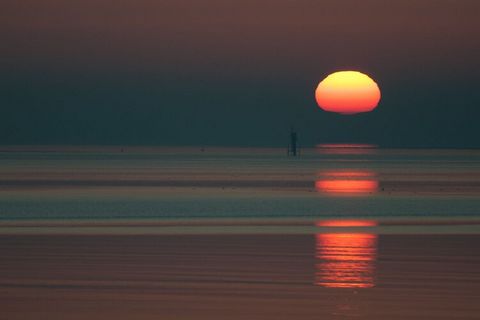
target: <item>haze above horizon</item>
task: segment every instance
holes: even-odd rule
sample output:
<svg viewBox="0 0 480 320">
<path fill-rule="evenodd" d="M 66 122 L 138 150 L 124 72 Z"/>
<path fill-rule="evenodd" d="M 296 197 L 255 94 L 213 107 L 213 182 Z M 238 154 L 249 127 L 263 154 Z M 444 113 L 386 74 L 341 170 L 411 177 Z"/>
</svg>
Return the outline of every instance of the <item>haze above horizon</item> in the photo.
<svg viewBox="0 0 480 320">
<path fill-rule="evenodd" d="M 476 1 L 427 0 L 423 1 L 335 1 L 217 1 L 130 0 L 117 3 L 105 0 L 73 0 L 21 1 L 7 0 L 2 4 L 0 38 L 3 45 L 0 54 L 0 145 L 135 145 L 284 147 L 288 142 L 289 128 L 293 125 L 298 132 L 301 145 L 310 146 L 325 143 L 366 143 L 389 147 L 480 148 L 480 128 L 476 122 L 480 115 L 479 66 L 480 41 L 477 34 L 480 29 L 480 3 Z M 347 116 L 325 113 L 316 106 L 314 90 L 320 80 L 336 70 L 359 70 L 372 76 L 382 89 L 382 101 L 372 113 Z"/>
</svg>

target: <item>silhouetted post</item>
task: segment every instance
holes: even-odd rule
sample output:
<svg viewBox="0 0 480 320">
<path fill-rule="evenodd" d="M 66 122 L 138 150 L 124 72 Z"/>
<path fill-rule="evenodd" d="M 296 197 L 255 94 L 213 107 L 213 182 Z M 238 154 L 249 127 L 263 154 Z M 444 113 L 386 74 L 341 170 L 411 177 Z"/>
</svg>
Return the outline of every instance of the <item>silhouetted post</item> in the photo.
<svg viewBox="0 0 480 320">
<path fill-rule="evenodd" d="M 290 134 L 290 142 L 289 147 L 287 153 L 288 155 L 297 156 L 297 135 L 292 126 Z"/>
</svg>

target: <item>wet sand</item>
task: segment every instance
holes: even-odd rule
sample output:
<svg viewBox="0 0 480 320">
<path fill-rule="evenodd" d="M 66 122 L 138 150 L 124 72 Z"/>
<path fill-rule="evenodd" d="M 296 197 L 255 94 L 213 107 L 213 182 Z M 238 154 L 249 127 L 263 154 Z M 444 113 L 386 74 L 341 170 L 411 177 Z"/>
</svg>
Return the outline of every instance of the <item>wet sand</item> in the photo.
<svg viewBox="0 0 480 320">
<path fill-rule="evenodd" d="M 378 235 L 369 233 L 345 232 L 292 235 L 238 235 L 166 235 L 134 236 L 118 235 L 0 236 L 0 319 L 274 319 L 341 319 L 348 318 L 371 319 L 478 319 L 480 312 L 480 235 Z"/>
</svg>

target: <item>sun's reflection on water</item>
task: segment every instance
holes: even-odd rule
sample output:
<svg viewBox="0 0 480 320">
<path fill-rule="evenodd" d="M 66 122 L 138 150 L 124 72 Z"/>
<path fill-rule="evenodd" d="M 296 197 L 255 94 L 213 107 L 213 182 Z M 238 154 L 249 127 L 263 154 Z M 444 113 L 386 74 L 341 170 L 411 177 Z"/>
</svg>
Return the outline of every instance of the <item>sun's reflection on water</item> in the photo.
<svg viewBox="0 0 480 320">
<path fill-rule="evenodd" d="M 318 178 L 315 182 L 315 189 L 319 192 L 337 194 L 364 194 L 375 193 L 378 191 L 379 185 L 378 179 L 375 173 L 367 170 L 356 170 L 354 171 L 328 171 L 319 173 Z"/>
<path fill-rule="evenodd" d="M 375 286 L 375 262 L 377 254 L 377 235 L 370 233 L 351 232 L 339 233 L 327 233 L 316 234 L 316 262 L 315 285 L 333 288 L 370 288 Z M 376 225 L 376 221 L 334 220 L 318 222 L 316 226 L 331 227 L 367 227 Z"/>
</svg>

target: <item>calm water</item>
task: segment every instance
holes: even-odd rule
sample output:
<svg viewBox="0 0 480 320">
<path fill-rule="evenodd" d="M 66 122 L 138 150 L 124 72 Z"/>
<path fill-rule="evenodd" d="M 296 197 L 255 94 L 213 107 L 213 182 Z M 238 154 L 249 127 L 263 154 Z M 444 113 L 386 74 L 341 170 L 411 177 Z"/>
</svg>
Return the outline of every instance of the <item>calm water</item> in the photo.
<svg viewBox="0 0 480 320">
<path fill-rule="evenodd" d="M 371 148 L 321 148 L 305 150 L 300 158 L 287 158 L 282 149 L 227 149 L 199 150 L 181 148 L 177 149 L 137 149 L 120 151 L 115 149 L 97 150 L 69 150 L 61 152 L 11 152 L 0 152 L 0 220 L 87 219 L 179 219 L 202 218 L 272 218 L 391 217 L 478 217 L 480 210 L 480 152 L 465 150 L 386 150 Z"/>
<path fill-rule="evenodd" d="M 350 232 L 346 234 L 328 233 L 292 235 L 142 235 L 133 236 L 119 235 L 57 235 L 23 235 L 0 236 L 0 320 L 31 319 L 254 319 L 478 319 L 480 292 L 480 235 L 379 235 Z"/>
<path fill-rule="evenodd" d="M 353 147 L 306 149 L 299 158 L 288 158 L 281 149 L 258 150 L 232 149 L 132 149 L 104 148 L 48 150 L 44 148 L 25 150 L 11 148 L 0 153 L 0 319 L 268 319 L 479 319 L 480 305 L 480 152 L 468 150 L 387 150 Z"/>
</svg>

